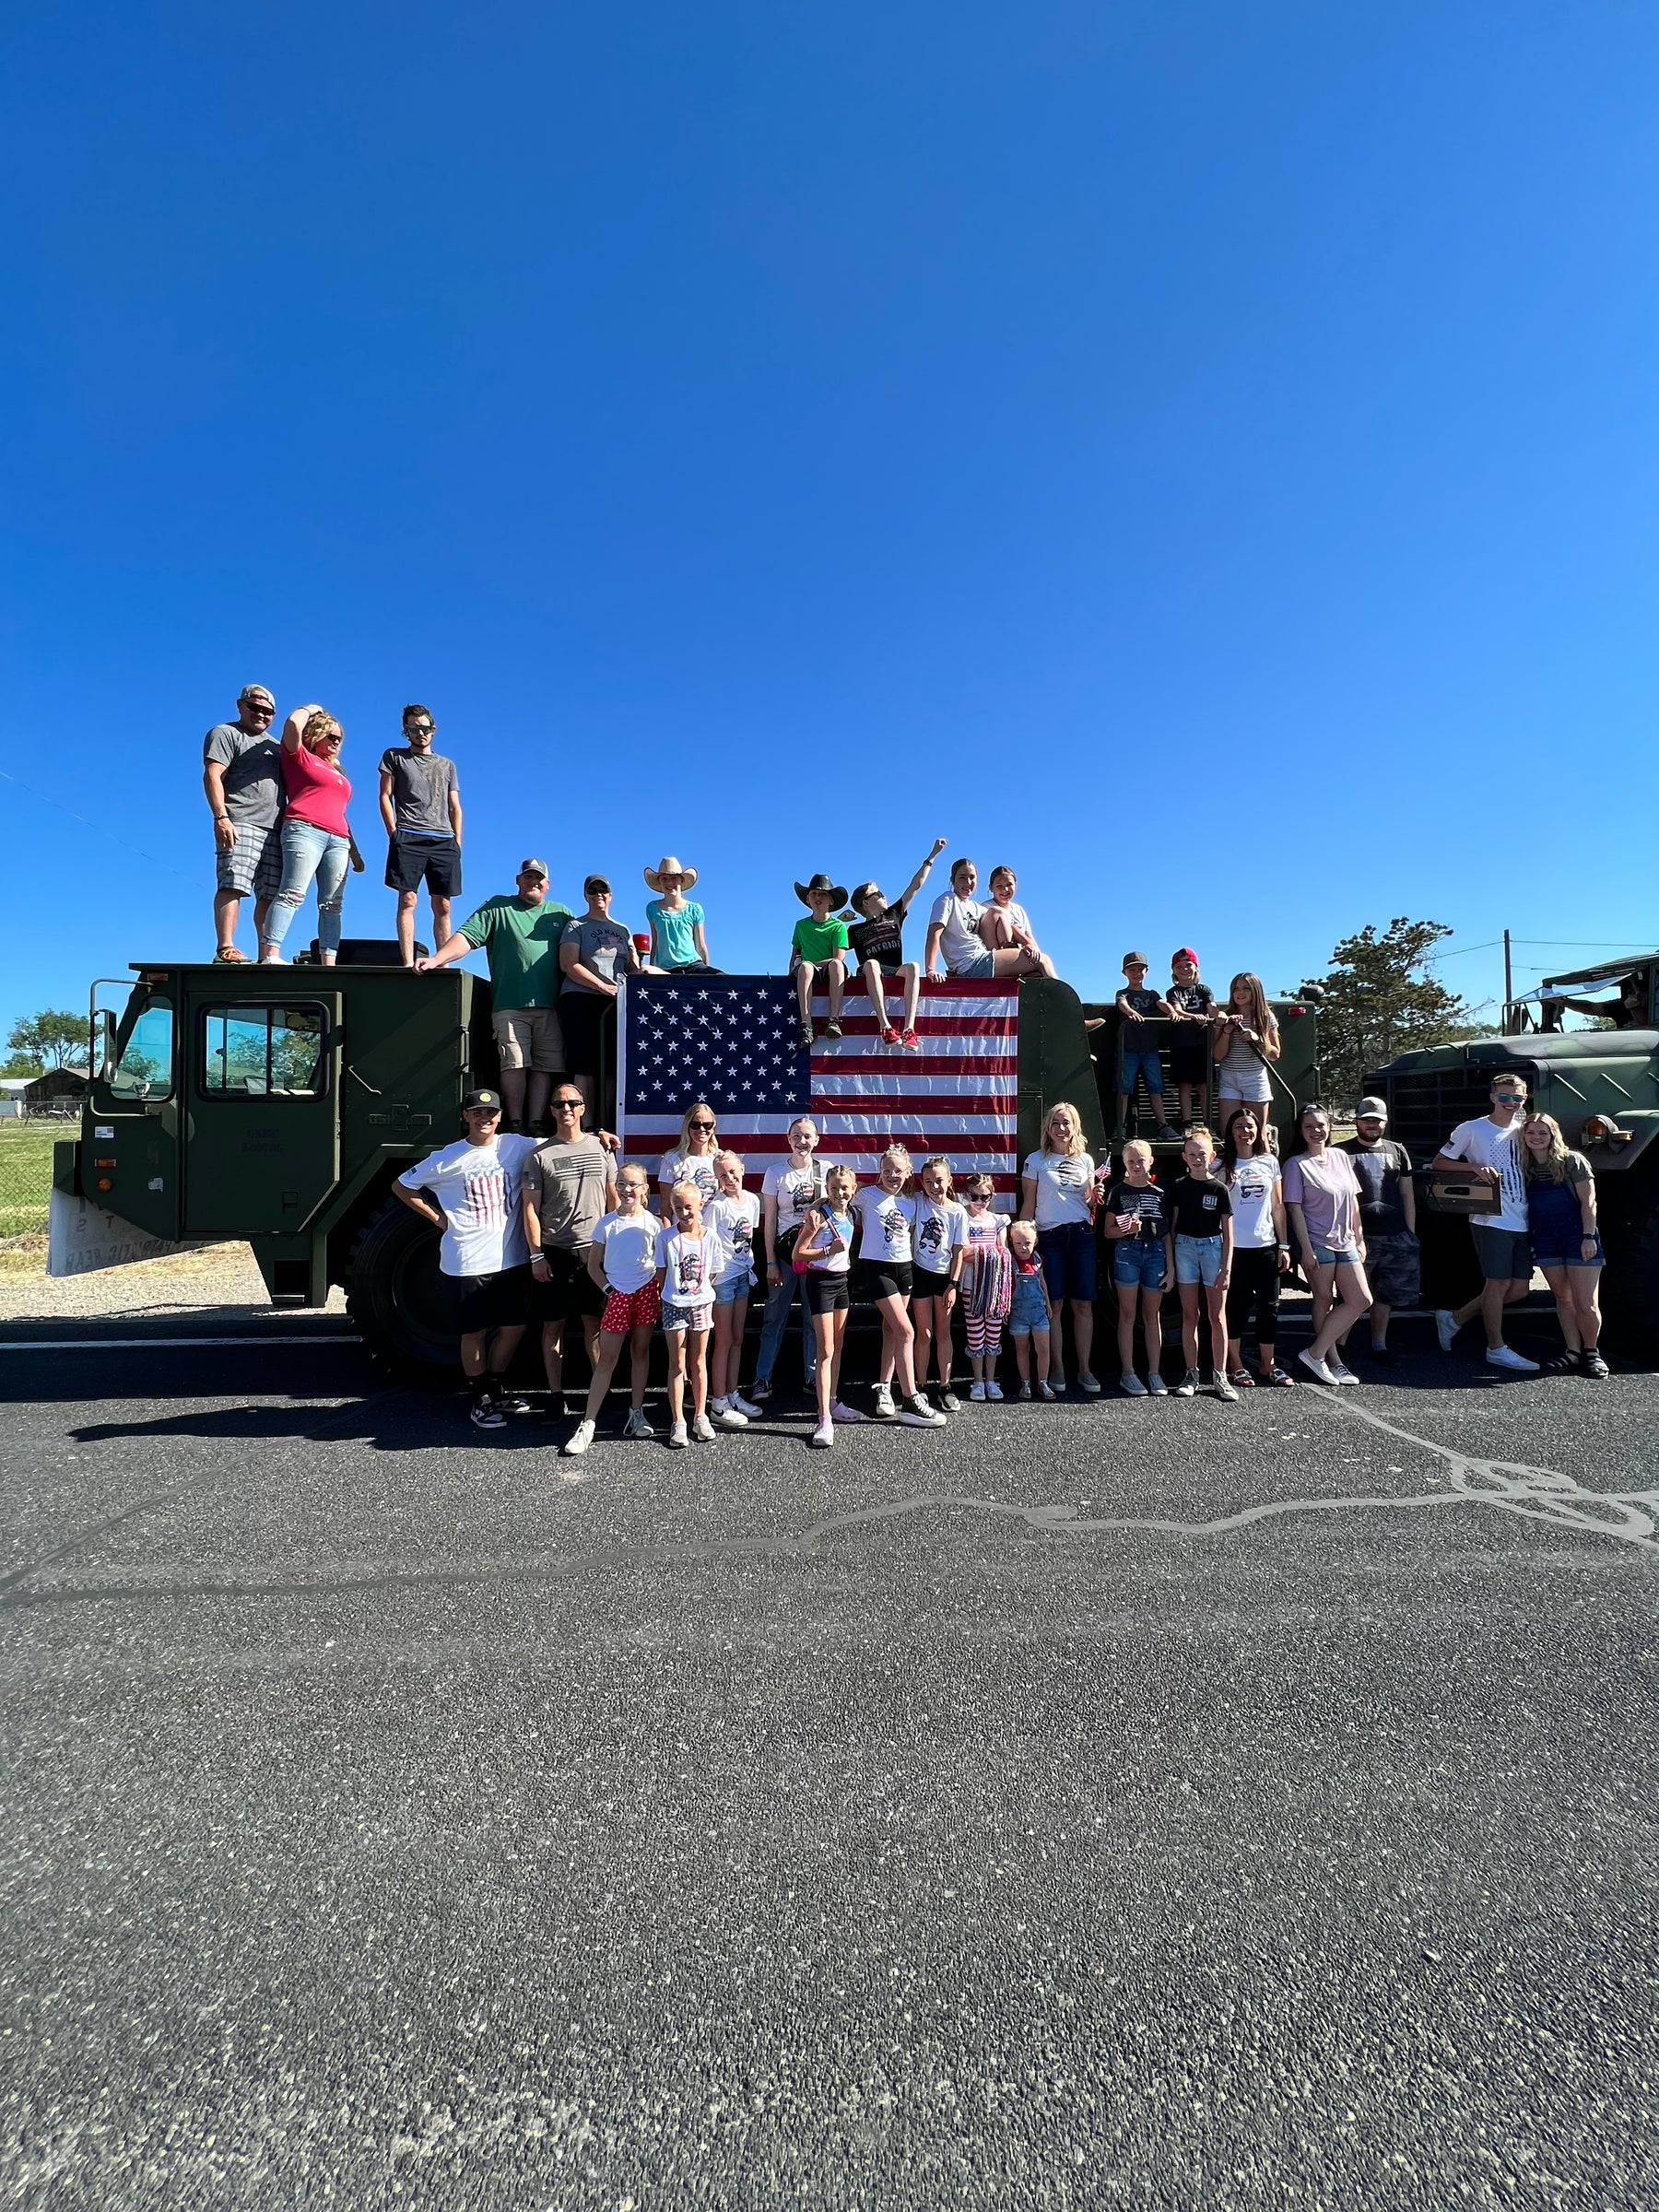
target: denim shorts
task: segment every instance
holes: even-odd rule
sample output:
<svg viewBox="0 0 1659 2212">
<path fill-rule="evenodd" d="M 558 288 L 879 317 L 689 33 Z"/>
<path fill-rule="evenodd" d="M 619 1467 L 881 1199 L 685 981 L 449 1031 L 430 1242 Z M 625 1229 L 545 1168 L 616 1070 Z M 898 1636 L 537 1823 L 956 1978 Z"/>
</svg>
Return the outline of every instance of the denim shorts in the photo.
<svg viewBox="0 0 1659 2212">
<path fill-rule="evenodd" d="M 1357 1249 L 1336 1250 L 1315 1243 L 1312 1248 L 1314 1265 L 1321 1266 L 1345 1266 L 1357 1267 L 1364 1265 L 1362 1257 Z"/>
<path fill-rule="evenodd" d="M 1131 1238 L 1117 1241 L 1112 1253 L 1112 1281 L 1118 1287 L 1137 1287 L 1144 1291 L 1161 1291 L 1165 1275 L 1165 1252 L 1162 1239 L 1149 1241 Z"/>
<path fill-rule="evenodd" d="M 717 1282 L 714 1287 L 714 1302 L 716 1306 L 727 1306 L 747 1298 L 752 1288 L 752 1279 L 747 1277 L 739 1277 L 728 1282 Z"/>
<path fill-rule="evenodd" d="M 1056 1304 L 1065 1298 L 1091 1301 L 1097 1293 L 1097 1257 L 1093 1225 L 1070 1221 L 1038 1232 L 1038 1247 L 1051 1304 Z"/>
<path fill-rule="evenodd" d="M 994 954 L 989 948 L 980 954 L 955 964 L 947 971 L 952 977 L 983 979 L 993 977 L 995 973 Z"/>
<path fill-rule="evenodd" d="M 711 1304 L 688 1305 L 664 1300 L 661 1308 L 662 1325 L 665 1333 L 691 1332 L 700 1333 L 708 1331 L 712 1325 L 712 1309 Z"/>
<path fill-rule="evenodd" d="M 1173 1238 L 1177 1283 L 1213 1287 L 1218 1279 L 1221 1265 L 1223 1240 L 1220 1235 L 1198 1238 L 1179 1234 Z"/>
<path fill-rule="evenodd" d="M 1163 1088 L 1163 1074 L 1159 1053 L 1155 1049 L 1135 1051 L 1120 1050 L 1118 1090 L 1125 1095 L 1134 1092 L 1137 1075 L 1143 1078 L 1148 1092 L 1160 1094 Z"/>
<path fill-rule="evenodd" d="M 1044 1301 L 1039 1277 L 1023 1276 L 1017 1272 L 1014 1277 L 1006 1332 L 1011 1336 L 1025 1336 L 1049 1331 L 1051 1325 L 1048 1309 Z"/>
<path fill-rule="evenodd" d="M 1567 1250 L 1556 1250 L 1541 1238 L 1533 1239 L 1532 1254 L 1536 1265 L 1543 1268 L 1562 1267 L 1602 1267 L 1605 1264 L 1605 1253 L 1598 1231 L 1595 1241 L 1595 1250 L 1593 1257 L 1587 1258 L 1583 1255 L 1581 1241 L 1574 1241 Z"/>
</svg>

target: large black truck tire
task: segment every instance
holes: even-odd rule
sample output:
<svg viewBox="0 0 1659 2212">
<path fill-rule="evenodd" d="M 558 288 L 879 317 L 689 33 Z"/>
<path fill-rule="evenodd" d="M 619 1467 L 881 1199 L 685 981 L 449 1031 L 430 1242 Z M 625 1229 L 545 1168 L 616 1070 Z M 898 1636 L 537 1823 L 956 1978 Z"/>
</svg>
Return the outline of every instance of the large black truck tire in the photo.
<svg viewBox="0 0 1659 2212">
<path fill-rule="evenodd" d="M 459 1339 L 447 1285 L 440 1270 L 441 1234 L 394 1198 L 362 1229 L 352 1253 L 347 1282 L 347 1311 L 365 1346 L 381 1367 L 400 1381 L 424 1388 L 453 1390 L 461 1378 Z"/>
<path fill-rule="evenodd" d="M 1597 1207 L 1606 1257 L 1601 1289 L 1605 1341 L 1609 1347 L 1650 1362 L 1659 1351 L 1659 1175 L 1639 1164 L 1629 1175 L 1608 1174 L 1597 1177 Z"/>
</svg>

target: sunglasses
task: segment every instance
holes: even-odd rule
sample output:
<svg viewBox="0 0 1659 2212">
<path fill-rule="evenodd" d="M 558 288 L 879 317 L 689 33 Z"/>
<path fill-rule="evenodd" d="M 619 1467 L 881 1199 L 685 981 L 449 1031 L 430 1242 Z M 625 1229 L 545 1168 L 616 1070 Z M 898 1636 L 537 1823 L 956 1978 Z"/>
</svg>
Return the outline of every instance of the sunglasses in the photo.
<svg viewBox="0 0 1659 2212">
<path fill-rule="evenodd" d="M 700 1132 L 712 1132 L 717 1124 L 712 1120 L 699 1120 L 690 1122 L 688 1125 L 690 1130 Z"/>
<path fill-rule="evenodd" d="M 584 1103 L 581 1099 L 574 1100 L 557 1100 L 552 1102 L 554 1111 L 559 1112 L 577 1112 L 582 1111 Z"/>
<path fill-rule="evenodd" d="M 965 1194 L 968 1205 L 985 1205 L 990 1203 L 991 1194 L 981 1192 L 970 1192 Z"/>
<path fill-rule="evenodd" d="M 1516 1103 L 1524 1102 L 1525 1094 L 1509 1091 L 1494 1093 L 1499 1102 Z"/>
</svg>

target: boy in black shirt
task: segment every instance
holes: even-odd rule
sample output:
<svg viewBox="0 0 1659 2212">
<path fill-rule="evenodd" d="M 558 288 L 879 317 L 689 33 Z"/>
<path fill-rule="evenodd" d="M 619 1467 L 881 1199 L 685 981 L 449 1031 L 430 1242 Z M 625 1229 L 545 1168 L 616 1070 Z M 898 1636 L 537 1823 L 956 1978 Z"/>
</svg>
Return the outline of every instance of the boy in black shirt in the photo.
<svg viewBox="0 0 1659 2212">
<path fill-rule="evenodd" d="M 1191 1129 L 1182 1149 L 1188 1172 L 1170 1189 L 1168 1204 L 1174 1238 L 1175 1269 L 1182 1307 L 1182 1333 L 1186 1369 L 1174 1394 L 1191 1397 L 1198 1387 L 1198 1313 L 1201 1289 L 1208 1312 L 1215 1395 L 1234 1402 L 1238 1394 L 1227 1376 L 1225 1301 L 1230 1276 L 1233 1237 L 1231 1195 L 1225 1184 L 1211 1176 L 1215 1142 L 1207 1127 Z"/>
<path fill-rule="evenodd" d="M 1171 1045 L 1171 1072 L 1177 1087 L 1179 1113 L 1183 1126 L 1196 1113 L 1202 1115 L 1208 1111 L 1209 1073 L 1216 1006 L 1213 991 L 1199 980 L 1197 954 L 1194 948 L 1183 946 L 1171 958 L 1171 982 L 1165 996 L 1178 1025 Z"/>
<path fill-rule="evenodd" d="M 928 877 L 934 861 L 945 848 L 946 839 L 939 838 L 898 900 L 888 906 L 875 881 L 863 882 L 854 888 L 844 918 L 849 924 L 848 937 L 886 1045 L 920 1050 L 915 1023 L 921 980 L 920 964 L 903 959 L 901 928 L 907 911 Z M 883 982 L 884 968 L 902 983 L 904 994 L 903 1030 L 888 1020 Z"/>
<path fill-rule="evenodd" d="M 1114 1001 L 1121 1021 L 1118 1041 L 1118 1138 L 1128 1133 L 1130 1109 L 1138 1078 L 1144 1081 L 1150 1100 L 1160 1141 L 1173 1141 L 1180 1134 L 1168 1124 L 1163 1094 L 1163 1077 L 1156 1037 L 1145 1018 L 1155 1015 L 1172 1019 L 1172 1010 L 1162 995 L 1144 986 L 1148 965 L 1144 955 L 1131 951 L 1122 962 L 1126 983 Z"/>
</svg>

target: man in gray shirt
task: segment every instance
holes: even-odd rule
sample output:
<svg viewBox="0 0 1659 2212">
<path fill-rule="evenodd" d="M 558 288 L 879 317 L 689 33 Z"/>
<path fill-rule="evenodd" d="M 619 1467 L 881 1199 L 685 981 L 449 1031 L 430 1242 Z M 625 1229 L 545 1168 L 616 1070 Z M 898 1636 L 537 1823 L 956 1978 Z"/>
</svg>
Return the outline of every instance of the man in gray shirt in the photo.
<svg viewBox="0 0 1659 2212">
<path fill-rule="evenodd" d="M 285 798 L 279 743 L 271 734 L 276 713 L 274 696 L 262 685 L 247 684 L 238 695 L 236 722 L 215 724 L 205 736 L 203 787 L 214 821 L 217 859 L 217 884 L 214 900 L 218 962 L 241 962 L 248 958 L 234 943 L 242 897 L 253 895 L 256 934 L 263 938 L 265 919 L 281 877 L 280 820 Z"/>
<path fill-rule="evenodd" d="M 616 1139 L 583 1133 L 583 1100 L 572 1082 L 556 1085 L 551 1104 L 555 1137 L 539 1145 L 521 1170 L 522 1208 L 532 1268 L 531 1319 L 541 1319 L 543 1359 L 555 1418 L 562 1414 L 562 1354 L 567 1324 L 580 1323 L 591 1364 L 594 1356 L 605 1300 L 587 1267 L 587 1255 L 597 1222 L 617 1205 L 612 1151 Z"/>
<path fill-rule="evenodd" d="M 611 916 L 612 886 L 605 875 L 594 873 L 583 880 L 587 912 L 567 923 L 559 945 L 560 982 L 559 1013 L 565 1048 L 565 1066 L 592 1114 L 599 1113 L 614 1082 L 616 1039 L 614 1019 L 606 1029 L 605 1016 L 614 1006 L 624 977 L 641 971 L 640 957 L 628 928 Z"/>
<path fill-rule="evenodd" d="M 396 931 L 403 964 L 412 966 L 415 959 L 415 915 L 423 881 L 430 896 L 434 952 L 441 951 L 452 935 L 452 901 L 461 891 L 462 811 L 454 763 L 431 750 L 436 727 L 429 708 L 412 703 L 403 710 L 404 746 L 387 748 L 380 762 L 380 811 L 390 839 L 385 882 L 398 892 Z"/>
</svg>

